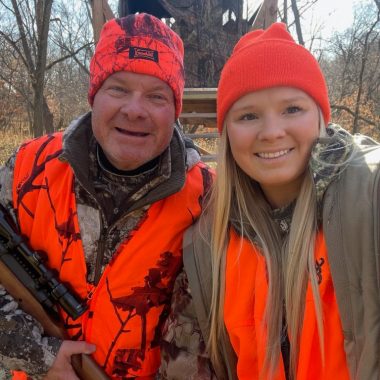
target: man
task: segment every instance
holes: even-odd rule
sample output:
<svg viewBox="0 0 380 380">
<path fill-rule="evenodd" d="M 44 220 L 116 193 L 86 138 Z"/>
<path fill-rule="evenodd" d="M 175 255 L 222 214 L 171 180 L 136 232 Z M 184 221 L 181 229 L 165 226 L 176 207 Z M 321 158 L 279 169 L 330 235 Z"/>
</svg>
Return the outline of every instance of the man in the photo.
<svg viewBox="0 0 380 380">
<path fill-rule="evenodd" d="M 89 100 L 93 110 L 72 123 L 65 132 L 42 137 L 24 144 L 2 169 L 0 201 L 14 211 L 21 231 L 33 249 L 47 252 L 48 266 L 58 271 L 60 280 L 71 285 L 82 299 L 87 299 L 88 309 L 84 316 L 74 321 L 62 311 L 62 320 L 72 340 L 64 341 L 44 336 L 38 323 L 22 312 L 4 289 L 0 291 L 0 359 L 4 368 L 25 371 L 36 380 L 47 373 L 46 379 L 77 379 L 69 361 L 73 353 L 93 353 L 94 360 L 113 378 L 153 378 L 159 365 L 159 350 L 160 330 L 168 310 L 173 282 L 181 266 L 182 240 L 184 231 L 200 213 L 202 199 L 211 182 L 211 175 L 190 142 L 184 139 L 176 123 L 181 110 L 184 81 L 182 41 L 172 30 L 159 20 L 146 13 L 109 21 L 104 27 L 91 62 Z"/>
</svg>

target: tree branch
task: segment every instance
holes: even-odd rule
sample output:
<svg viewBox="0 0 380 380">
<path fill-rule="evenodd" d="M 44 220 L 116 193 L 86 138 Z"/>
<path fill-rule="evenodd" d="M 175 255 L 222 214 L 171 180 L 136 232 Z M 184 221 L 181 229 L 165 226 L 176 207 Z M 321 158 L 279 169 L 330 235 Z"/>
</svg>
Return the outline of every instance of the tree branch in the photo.
<svg viewBox="0 0 380 380">
<path fill-rule="evenodd" d="M 35 68 L 30 50 L 26 39 L 26 35 L 22 18 L 21 17 L 20 11 L 19 9 L 17 0 L 12 0 L 12 4 L 14 11 L 15 16 L 19 31 L 25 57 L 26 67 L 27 67 L 29 72 L 33 75 L 34 71 L 35 73 Z"/>
<path fill-rule="evenodd" d="M 352 116 L 355 117 L 355 111 L 352 111 L 349 107 L 341 105 L 333 104 L 331 106 L 332 110 L 333 109 L 346 111 L 348 113 Z M 371 120 L 359 115 L 358 118 L 358 119 L 363 121 L 370 125 L 372 125 L 378 127 L 378 125 L 375 121 Z"/>
<path fill-rule="evenodd" d="M 74 51 L 52 62 L 48 65 L 46 66 L 46 70 L 50 70 L 53 66 L 71 57 L 73 57 L 77 55 L 80 51 L 87 47 L 91 45 L 91 43 L 88 43 L 86 44 Z"/>
<path fill-rule="evenodd" d="M 4 38 L 13 48 L 15 50 L 22 61 L 27 69 L 29 68 L 26 60 L 21 51 L 17 45 L 17 41 L 12 40 L 9 36 L 4 33 L 5 32 L 0 31 L 0 35 L 4 37 Z"/>
</svg>

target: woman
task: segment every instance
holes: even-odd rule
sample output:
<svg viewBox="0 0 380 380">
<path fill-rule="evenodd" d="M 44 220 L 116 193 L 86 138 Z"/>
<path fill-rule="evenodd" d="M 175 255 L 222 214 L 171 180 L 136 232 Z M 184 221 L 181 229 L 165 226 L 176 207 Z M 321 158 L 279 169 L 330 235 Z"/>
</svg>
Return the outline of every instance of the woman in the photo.
<svg viewBox="0 0 380 380">
<path fill-rule="evenodd" d="M 184 272 L 177 278 L 171 313 L 166 326 L 162 351 L 161 377 L 171 379 L 334 379 L 378 379 L 380 374 L 379 217 L 379 175 L 380 149 L 374 141 L 363 136 L 354 137 L 335 125 L 326 126 L 330 118 L 330 108 L 325 80 L 317 62 L 307 50 L 295 43 L 283 24 L 276 23 L 266 30 L 250 32 L 241 38 L 223 69 L 218 89 L 218 126 L 221 137 L 216 181 L 206 210 L 199 222 L 187 234 L 184 247 Z"/>
</svg>

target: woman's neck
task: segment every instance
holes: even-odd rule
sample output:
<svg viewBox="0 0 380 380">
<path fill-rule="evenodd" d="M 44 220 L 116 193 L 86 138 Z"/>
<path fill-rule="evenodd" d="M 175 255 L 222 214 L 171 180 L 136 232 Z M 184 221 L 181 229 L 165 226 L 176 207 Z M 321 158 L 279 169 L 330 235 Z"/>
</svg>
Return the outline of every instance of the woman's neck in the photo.
<svg viewBox="0 0 380 380">
<path fill-rule="evenodd" d="M 260 186 L 267 201 L 272 209 L 278 209 L 286 206 L 293 202 L 298 196 L 301 188 L 304 176 L 301 176 L 298 181 L 294 181 L 290 183 L 276 186 L 266 186 L 260 185 Z"/>
</svg>

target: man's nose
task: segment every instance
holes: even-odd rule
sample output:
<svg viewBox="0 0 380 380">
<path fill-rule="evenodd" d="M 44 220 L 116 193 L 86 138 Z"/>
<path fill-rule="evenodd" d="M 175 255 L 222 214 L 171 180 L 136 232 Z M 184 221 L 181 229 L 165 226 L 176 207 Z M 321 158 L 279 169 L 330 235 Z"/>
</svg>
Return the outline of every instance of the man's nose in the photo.
<svg viewBox="0 0 380 380">
<path fill-rule="evenodd" d="M 275 116 L 271 115 L 263 118 L 261 127 L 257 136 L 258 139 L 264 141 L 273 141 L 278 139 L 284 137 L 286 133 L 284 124 L 280 117 Z"/>
<path fill-rule="evenodd" d="M 134 120 L 146 118 L 148 114 L 144 100 L 139 96 L 135 95 L 128 97 L 123 103 L 120 110 L 129 120 Z"/>
</svg>

